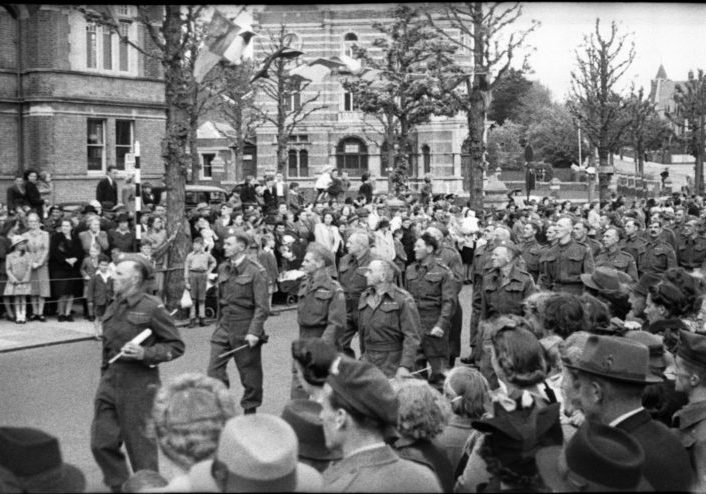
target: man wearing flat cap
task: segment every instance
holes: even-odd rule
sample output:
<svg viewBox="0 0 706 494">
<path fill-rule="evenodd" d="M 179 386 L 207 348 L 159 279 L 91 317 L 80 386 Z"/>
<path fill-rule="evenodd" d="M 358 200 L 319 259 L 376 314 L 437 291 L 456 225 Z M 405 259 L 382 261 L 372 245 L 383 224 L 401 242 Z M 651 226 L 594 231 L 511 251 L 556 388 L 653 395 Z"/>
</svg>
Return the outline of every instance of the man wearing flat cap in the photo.
<svg viewBox="0 0 706 494">
<path fill-rule="evenodd" d="M 571 373 L 573 388 L 579 407 L 588 419 L 619 428 L 633 436 L 645 452 L 645 476 L 656 491 L 687 491 L 691 488 L 693 474 L 687 453 L 675 433 L 663 424 L 652 419 L 642 405 L 642 396 L 646 385 L 661 381 L 649 372 L 649 351 L 646 345 L 620 337 L 591 335 L 588 339 L 581 355 L 576 361 L 564 363 L 566 369 Z"/>
<path fill-rule="evenodd" d="M 676 357 L 676 390 L 684 392 L 688 395 L 688 404 L 681 410 L 674 415 L 674 424 L 678 429 L 682 443 L 686 447 L 696 474 L 696 483 L 693 490 L 702 492 L 706 490 L 706 335 L 682 330 Z"/>
<path fill-rule="evenodd" d="M 312 338 L 320 338 L 328 343 L 334 348 L 341 349 L 341 339 L 346 322 L 346 306 L 344 292 L 340 284 L 332 279 L 328 271 L 334 262 L 333 253 L 320 243 L 310 243 L 302 263 L 302 269 L 307 275 L 301 285 L 298 293 L 297 320 L 299 327 L 299 338 L 305 339 Z M 296 366 L 293 366 L 294 375 L 292 381 L 291 398 L 308 398 L 307 394 L 303 389 L 296 375 Z"/>
<path fill-rule="evenodd" d="M 322 420 L 326 445 L 331 450 L 340 449 L 344 457 L 324 471 L 324 491 L 339 492 L 441 492 L 441 487 L 433 472 L 424 466 L 399 457 L 385 441 L 393 434 L 397 421 L 398 399 L 385 375 L 370 363 L 351 359 L 344 356 L 333 362 L 320 399 L 322 409 L 320 415 Z"/>
<path fill-rule="evenodd" d="M 148 261 L 138 255 L 125 254 L 119 258 L 114 275 L 115 300 L 108 306 L 102 320 L 104 337 L 102 356 L 101 376 L 95 399 L 95 413 L 91 429 L 91 451 L 103 473 L 105 485 L 117 491 L 130 475 L 121 446 L 124 441 L 133 471 L 145 469 L 158 471 L 157 442 L 145 434 L 145 426 L 150 415 L 155 394 L 160 382 L 160 376 L 157 364 L 174 360 L 183 354 L 185 346 L 173 321 L 159 298 L 146 293 L 147 285 L 152 275 L 152 269 Z M 151 330 L 151 335 L 140 344 L 132 340 L 147 329 Z M 122 355 L 111 363 L 112 358 Z"/>
<path fill-rule="evenodd" d="M 229 385 L 227 366 L 230 357 L 234 358 L 239 374 L 244 393 L 240 403 L 246 414 L 254 413 L 261 404 L 263 396 L 263 374 L 261 356 L 261 341 L 265 335 L 264 324 L 269 314 L 269 295 L 265 268 L 246 255 L 252 242 L 249 234 L 237 230 L 233 235 L 226 238 L 223 246 L 226 259 L 218 268 L 216 284 L 218 290 L 219 316 L 211 341 L 211 352 L 207 374 Z M 245 346 L 227 357 L 220 357 L 221 354 Z"/>
</svg>

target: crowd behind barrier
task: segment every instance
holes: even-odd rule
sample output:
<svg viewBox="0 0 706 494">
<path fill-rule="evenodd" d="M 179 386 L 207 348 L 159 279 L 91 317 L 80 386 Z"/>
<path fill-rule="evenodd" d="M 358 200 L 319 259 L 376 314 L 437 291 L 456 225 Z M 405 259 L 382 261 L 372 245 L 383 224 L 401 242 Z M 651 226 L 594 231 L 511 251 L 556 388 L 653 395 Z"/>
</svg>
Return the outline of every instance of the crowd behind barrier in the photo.
<svg viewBox="0 0 706 494">
<path fill-rule="evenodd" d="M 118 202 L 119 179 L 113 170 L 97 185 L 96 197 L 79 210 L 63 210 L 50 202 L 50 178 L 31 171 L 16 180 L 0 213 L 0 258 L 6 319 L 20 323 L 55 313 L 59 321 L 73 321 L 75 301 L 83 316 L 95 322 L 96 338 L 104 339 L 104 360 L 91 445 L 107 486 L 116 492 L 344 491 L 353 492 L 650 491 L 706 491 L 706 280 L 706 210 L 702 196 L 677 193 L 658 199 L 631 199 L 613 194 L 608 201 L 583 204 L 549 198 L 528 201 L 512 191 L 503 207 L 475 210 L 451 194 L 435 194 L 428 176 L 417 191 L 402 191 L 395 196 L 376 192 L 368 174 L 354 191 L 346 175 L 327 168 L 317 180 L 314 200 L 306 201 L 296 182 L 285 183 L 281 174 L 247 178 L 219 205 L 199 204 L 187 214 L 194 248 L 183 260 L 168 258 L 175 231 L 167 231 L 158 189 L 142 183 L 142 241 L 135 240 L 135 211 Z M 189 326 L 216 317 L 209 365 L 162 384 L 154 398 L 140 382 L 158 383 L 157 365 L 188 352 L 157 298 L 146 299 L 147 310 L 116 294 L 114 278 L 124 258 L 146 267 L 143 290 L 160 298 L 167 271 L 183 271 L 190 300 Z M 32 428 L 0 427 L 0 492 L 79 491 L 86 487 L 82 472 L 62 461 L 57 439 Z M 292 396 L 279 417 L 255 412 L 262 400 L 261 349 L 267 341 L 264 326 L 276 299 L 296 304 L 300 339 L 292 342 Z M 117 419 L 116 441 L 101 434 L 101 393 L 115 393 L 121 382 L 135 392 L 130 420 Z M 239 415 L 225 366 L 234 358 L 244 389 Z M 108 453 L 121 444 L 120 430 L 127 430 L 128 455 L 136 471 L 128 472 L 123 459 Z M 113 341 L 122 311 L 133 331 L 116 346 Z M 469 341 L 461 341 L 463 308 L 471 305 Z M 157 447 L 169 468 L 157 472 Z M 149 424 L 144 432 L 132 426 L 139 419 Z M 156 334 L 143 332 L 150 320 Z"/>
</svg>

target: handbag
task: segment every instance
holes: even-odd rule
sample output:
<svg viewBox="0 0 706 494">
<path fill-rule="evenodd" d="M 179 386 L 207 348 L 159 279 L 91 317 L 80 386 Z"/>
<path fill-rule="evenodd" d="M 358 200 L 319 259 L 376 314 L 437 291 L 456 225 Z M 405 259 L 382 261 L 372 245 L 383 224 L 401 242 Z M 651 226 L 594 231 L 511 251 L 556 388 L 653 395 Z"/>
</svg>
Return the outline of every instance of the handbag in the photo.
<svg viewBox="0 0 706 494">
<path fill-rule="evenodd" d="M 190 292 L 188 289 L 184 289 L 183 294 L 180 301 L 180 305 L 182 309 L 187 309 L 192 307 L 193 306 L 193 302 L 191 297 Z"/>
</svg>

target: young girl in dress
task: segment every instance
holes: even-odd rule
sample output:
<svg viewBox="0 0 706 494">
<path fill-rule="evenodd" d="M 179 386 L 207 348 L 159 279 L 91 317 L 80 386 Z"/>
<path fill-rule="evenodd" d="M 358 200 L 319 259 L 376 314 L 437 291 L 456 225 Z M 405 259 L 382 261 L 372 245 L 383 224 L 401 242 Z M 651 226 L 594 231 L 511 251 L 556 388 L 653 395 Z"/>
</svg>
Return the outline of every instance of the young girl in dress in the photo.
<svg viewBox="0 0 706 494">
<path fill-rule="evenodd" d="M 6 270 L 8 279 L 3 296 L 10 296 L 14 297 L 14 305 L 17 325 L 26 323 L 26 299 L 31 290 L 30 284 L 31 274 L 32 259 L 26 252 L 27 239 L 19 236 L 12 239 L 11 250 L 6 259 Z"/>
</svg>

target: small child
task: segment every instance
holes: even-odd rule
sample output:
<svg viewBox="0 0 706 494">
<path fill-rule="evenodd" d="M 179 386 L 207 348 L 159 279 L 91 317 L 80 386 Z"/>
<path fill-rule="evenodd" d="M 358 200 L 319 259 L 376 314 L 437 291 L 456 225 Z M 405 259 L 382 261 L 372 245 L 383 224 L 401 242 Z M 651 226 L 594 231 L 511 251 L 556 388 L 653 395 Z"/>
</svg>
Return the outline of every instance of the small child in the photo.
<svg viewBox="0 0 706 494">
<path fill-rule="evenodd" d="M 398 268 L 400 273 L 400 286 L 403 286 L 405 282 L 404 275 L 407 263 L 407 255 L 403 245 L 401 241 L 403 233 L 402 228 L 397 228 L 393 233 L 394 244 L 395 250 L 395 257 L 393 261 Z"/>
<path fill-rule="evenodd" d="M 89 249 L 89 256 L 82 261 L 80 272 L 84 280 L 84 285 L 83 296 L 86 301 L 87 317 L 89 321 L 95 321 L 94 308 L 92 303 L 88 297 L 88 289 L 90 281 L 97 269 L 99 263 L 100 247 L 94 243 Z"/>
<path fill-rule="evenodd" d="M 189 290 L 193 303 L 190 309 L 190 319 L 189 328 L 195 327 L 196 307 L 198 305 L 199 326 L 206 326 L 205 319 L 205 305 L 208 275 L 217 265 L 215 258 L 209 252 L 204 251 L 204 238 L 196 237 L 193 241 L 193 250 L 187 256 L 184 265 L 184 270 L 185 288 Z"/>
<path fill-rule="evenodd" d="M 109 265 L 109 271 L 112 277 L 114 277 L 116 273 L 116 267 L 119 262 L 119 258 L 121 254 L 122 253 L 120 249 L 116 247 L 115 247 L 111 249 L 111 261 Z"/>
<path fill-rule="evenodd" d="M 98 265 L 97 269 L 93 274 L 88 283 L 86 294 L 87 300 L 94 313 L 94 325 L 95 337 L 97 340 L 101 339 L 102 331 L 102 326 L 101 319 L 105 312 L 107 306 L 111 301 L 113 297 L 113 279 L 110 272 L 110 264 L 108 258 L 104 255 L 100 255 L 98 259 Z"/>
<path fill-rule="evenodd" d="M 268 291 L 270 295 L 268 300 L 269 304 L 269 309 L 270 315 L 273 315 L 272 310 L 272 298 L 277 289 L 277 282 L 279 275 L 277 264 L 277 260 L 274 253 L 275 245 L 275 238 L 273 234 L 269 233 L 265 233 L 261 238 L 262 249 L 258 256 L 257 261 L 265 268 L 268 282 Z"/>
<path fill-rule="evenodd" d="M 197 222 L 197 227 L 199 230 L 204 243 L 204 249 L 206 253 L 210 254 L 215 245 L 215 241 L 219 239 L 215 231 L 211 229 L 211 225 L 207 219 L 202 217 Z"/>
<path fill-rule="evenodd" d="M 12 240 L 11 251 L 6 258 L 6 271 L 8 279 L 3 295 L 13 297 L 16 320 L 17 325 L 26 323 L 26 298 L 30 293 L 31 289 L 30 284 L 32 258 L 26 252 L 27 239 L 16 235 Z"/>
</svg>

